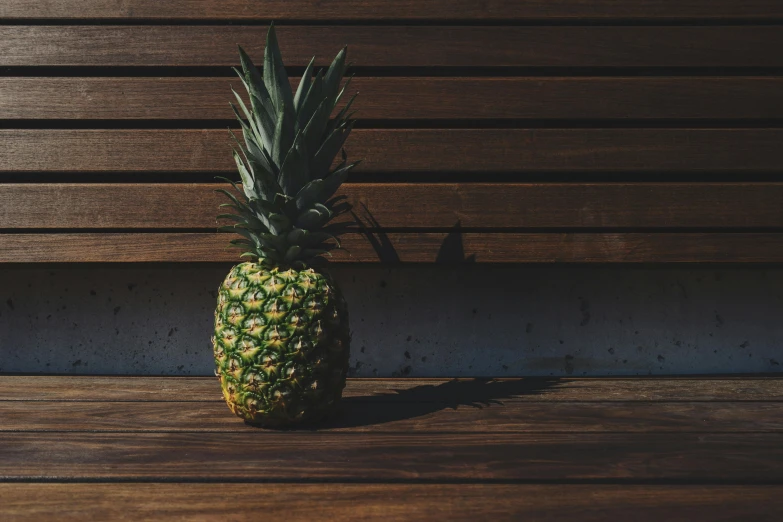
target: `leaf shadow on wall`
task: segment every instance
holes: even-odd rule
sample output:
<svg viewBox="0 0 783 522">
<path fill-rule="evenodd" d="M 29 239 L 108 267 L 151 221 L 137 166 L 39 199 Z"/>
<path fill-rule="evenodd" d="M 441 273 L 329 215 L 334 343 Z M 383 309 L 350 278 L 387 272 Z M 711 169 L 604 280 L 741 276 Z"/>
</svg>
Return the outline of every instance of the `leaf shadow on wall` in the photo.
<svg viewBox="0 0 783 522">
<path fill-rule="evenodd" d="M 355 212 L 351 211 L 354 221 L 373 248 L 381 263 L 392 264 L 403 263 L 391 240 L 381 225 L 364 204 L 362 204 L 363 217 L 358 216 Z M 476 254 L 466 256 L 464 248 L 463 231 L 459 219 L 448 231 L 441 244 L 434 262 L 440 264 L 476 263 Z"/>
<path fill-rule="evenodd" d="M 362 203 L 363 217 L 358 216 L 355 212 L 351 211 L 351 213 L 362 234 L 367 238 L 382 263 L 396 264 L 402 262 L 388 235 L 383 230 L 380 224 L 372 214 L 364 203 Z"/>
<path fill-rule="evenodd" d="M 454 226 L 449 230 L 441 245 L 436 258 L 436 263 L 446 263 L 450 264 L 469 263 L 476 263 L 476 258 L 474 253 L 467 257 L 465 254 L 463 238 L 463 233 L 459 219 Z"/>
</svg>

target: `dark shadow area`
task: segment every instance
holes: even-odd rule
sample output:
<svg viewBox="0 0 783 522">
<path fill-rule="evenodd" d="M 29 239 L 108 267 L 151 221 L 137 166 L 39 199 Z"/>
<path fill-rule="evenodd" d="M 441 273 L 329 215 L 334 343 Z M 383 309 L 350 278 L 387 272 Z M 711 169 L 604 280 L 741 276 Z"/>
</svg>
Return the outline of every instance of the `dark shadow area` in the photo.
<svg viewBox="0 0 783 522">
<path fill-rule="evenodd" d="M 355 212 L 350 211 L 355 223 L 371 245 L 382 263 L 397 264 L 402 262 L 391 240 L 380 224 L 365 205 L 361 203 L 363 216 L 359 216 Z M 447 264 L 464 263 L 476 263 L 475 254 L 465 255 L 461 223 L 458 219 L 456 224 L 449 229 L 436 255 L 435 263 Z"/>
<path fill-rule="evenodd" d="M 425 416 L 443 410 L 464 407 L 482 408 L 503 406 L 503 401 L 517 397 L 543 394 L 549 389 L 559 385 L 560 378 L 526 378 L 524 379 L 502 380 L 484 379 L 452 380 L 436 385 L 427 384 L 404 389 L 395 389 L 375 395 L 347 397 L 342 400 L 342 411 L 329 420 L 312 429 L 348 428 L 382 424 Z"/>
<path fill-rule="evenodd" d="M 381 228 L 381 226 L 364 203 L 362 203 L 363 217 L 358 216 L 355 212 L 351 211 L 353 217 L 361 232 L 368 240 L 378 256 L 379 260 L 383 263 L 401 263 L 400 258 L 387 234 Z"/>
<path fill-rule="evenodd" d="M 559 385 L 562 379 L 550 377 L 498 380 L 489 378 L 455 379 L 437 385 L 427 384 L 401 389 L 393 389 L 373 395 L 346 397 L 342 399 L 338 411 L 325 420 L 310 424 L 282 427 L 270 426 L 262 427 L 246 422 L 247 426 L 283 431 L 312 431 L 382 425 L 388 423 L 413 419 L 426 416 L 447 409 L 455 410 L 460 407 L 470 407 L 480 409 L 491 407 L 503 407 L 505 400 L 525 396 L 539 395 Z"/>
<path fill-rule="evenodd" d="M 443 241 L 436 258 L 436 263 L 476 263 L 475 254 L 466 257 L 464 248 L 462 231 L 461 226 L 461 222 L 459 220 L 449 231 Z"/>
</svg>

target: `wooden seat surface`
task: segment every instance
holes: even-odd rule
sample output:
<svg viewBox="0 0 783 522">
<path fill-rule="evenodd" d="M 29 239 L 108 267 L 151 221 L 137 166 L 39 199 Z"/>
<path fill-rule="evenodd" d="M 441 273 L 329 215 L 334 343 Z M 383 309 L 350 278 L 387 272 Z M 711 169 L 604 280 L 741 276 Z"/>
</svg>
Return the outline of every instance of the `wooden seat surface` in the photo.
<svg viewBox="0 0 783 522">
<path fill-rule="evenodd" d="M 307 521 L 316 514 L 342 520 L 376 517 L 393 520 L 440 519 L 469 520 L 482 514 L 504 520 L 626 520 L 781 520 L 783 506 L 783 379 L 762 377 L 451 380 L 447 379 L 349 379 L 341 416 L 319 428 L 290 431 L 264 430 L 247 426 L 227 410 L 214 378 L 19 376 L 0 376 L 0 514 L 3 520 L 103 520 L 121 515 L 129 519 L 242 518 L 263 511 L 265 515 Z"/>
</svg>

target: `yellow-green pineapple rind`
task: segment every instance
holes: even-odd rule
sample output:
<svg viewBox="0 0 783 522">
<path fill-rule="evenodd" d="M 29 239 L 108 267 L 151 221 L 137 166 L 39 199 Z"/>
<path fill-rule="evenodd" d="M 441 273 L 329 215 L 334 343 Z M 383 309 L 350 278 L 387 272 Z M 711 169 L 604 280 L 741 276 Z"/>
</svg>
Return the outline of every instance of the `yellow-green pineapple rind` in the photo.
<svg viewBox="0 0 783 522">
<path fill-rule="evenodd" d="M 247 261 L 234 267 L 219 288 L 213 344 L 217 372 L 225 399 L 231 411 L 251 424 L 273 427 L 281 427 L 319 421 L 334 411 L 342 395 L 348 367 L 350 336 L 346 304 L 339 290 L 328 277 L 312 269 L 296 270 L 292 268 L 272 267 Z"/>
</svg>

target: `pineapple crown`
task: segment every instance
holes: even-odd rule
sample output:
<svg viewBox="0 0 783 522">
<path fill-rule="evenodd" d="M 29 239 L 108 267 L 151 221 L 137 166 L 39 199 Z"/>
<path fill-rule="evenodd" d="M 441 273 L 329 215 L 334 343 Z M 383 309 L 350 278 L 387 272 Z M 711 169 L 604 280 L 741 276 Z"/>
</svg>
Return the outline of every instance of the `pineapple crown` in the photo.
<svg viewBox="0 0 783 522">
<path fill-rule="evenodd" d="M 346 69 L 346 47 L 339 52 L 326 72 L 319 70 L 313 78 L 314 57 L 308 64 L 296 92 L 292 90 L 281 56 L 273 23 L 268 30 L 262 72 L 257 68 L 243 49 L 239 47 L 242 70 L 234 68 L 249 95 L 250 109 L 232 88 L 237 104 L 231 106 L 242 127 L 244 144 L 231 132 L 237 145 L 233 154 L 241 179 L 241 185 L 225 178 L 218 178 L 231 183 L 236 193 L 219 188 L 231 201 L 220 206 L 230 208 L 233 213 L 219 215 L 218 219 L 231 219 L 234 223 L 218 229 L 242 235 L 229 243 L 246 251 L 241 255 L 269 262 L 302 267 L 340 245 L 337 236 L 350 222 L 328 224 L 334 217 L 350 210 L 350 205 L 334 194 L 358 162 L 348 164 L 343 146 L 354 124 L 349 109 L 356 96 L 352 96 L 334 118 L 330 118 L 346 91 L 350 78 L 341 89 L 341 82 Z M 338 152 L 342 154 L 341 162 L 333 167 Z"/>
</svg>

